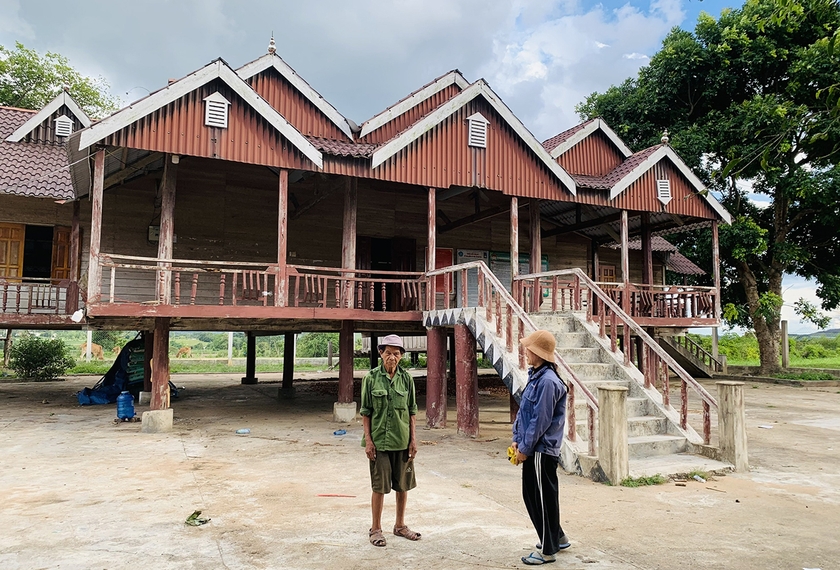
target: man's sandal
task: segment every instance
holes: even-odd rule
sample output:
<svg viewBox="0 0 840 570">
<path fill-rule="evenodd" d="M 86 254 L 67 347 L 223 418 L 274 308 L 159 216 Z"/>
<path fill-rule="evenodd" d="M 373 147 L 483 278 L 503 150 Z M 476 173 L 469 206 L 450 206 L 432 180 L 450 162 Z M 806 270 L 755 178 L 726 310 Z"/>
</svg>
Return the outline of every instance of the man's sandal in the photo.
<svg viewBox="0 0 840 570">
<path fill-rule="evenodd" d="M 372 530 L 372 528 L 369 532 L 369 539 L 371 544 L 377 547 L 386 547 L 386 541 L 383 534 L 382 529 Z"/>
<path fill-rule="evenodd" d="M 522 562 L 527 565 L 541 565 L 555 562 L 556 558 L 554 555 L 544 555 L 538 551 L 537 552 L 533 552 L 526 557 L 521 558 Z"/>
<path fill-rule="evenodd" d="M 417 532 L 413 531 L 406 526 L 399 527 L 395 526 L 393 530 L 393 534 L 407 539 L 413 541 L 417 541 L 421 539 L 421 534 Z"/>
</svg>

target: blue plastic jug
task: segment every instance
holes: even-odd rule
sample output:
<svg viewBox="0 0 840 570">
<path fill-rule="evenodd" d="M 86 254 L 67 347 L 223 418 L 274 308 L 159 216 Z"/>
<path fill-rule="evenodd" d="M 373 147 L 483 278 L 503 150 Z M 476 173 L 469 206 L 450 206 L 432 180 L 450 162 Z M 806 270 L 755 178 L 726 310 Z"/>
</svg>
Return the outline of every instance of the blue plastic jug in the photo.
<svg viewBox="0 0 840 570">
<path fill-rule="evenodd" d="M 134 403 L 134 398 L 130 392 L 126 391 L 122 391 L 120 395 L 117 398 L 117 417 L 122 420 L 133 418 L 135 416 Z"/>
</svg>

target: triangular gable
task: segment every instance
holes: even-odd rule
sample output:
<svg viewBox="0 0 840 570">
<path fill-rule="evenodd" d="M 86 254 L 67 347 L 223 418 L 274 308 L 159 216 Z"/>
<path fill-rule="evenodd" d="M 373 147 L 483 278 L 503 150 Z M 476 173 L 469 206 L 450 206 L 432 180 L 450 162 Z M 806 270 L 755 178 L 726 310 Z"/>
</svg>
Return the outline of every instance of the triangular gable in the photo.
<svg viewBox="0 0 840 570">
<path fill-rule="evenodd" d="M 275 53 L 269 53 L 239 68 L 236 72 L 242 79 L 246 81 L 256 75 L 268 69 L 273 68 L 331 121 L 351 140 L 353 140 L 353 127 L 350 121 L 346 118 L 333 106 L 328 102 L 300 76 L 279 56 Z"/>
<path fill-rule="evenodd" d="M 637 154 L 645 153 L 646 157 L 611 186 L 609 199 L 613 200 L 620 195 L 637 180 L 652 169 L 659 162 L 667 158 L 692 187 L 726 223 L 731 223 L 731 214 L 719 203 L 698 178 L 670 146 L 663 144 L 653 151 L 646 149 Z"/>
<path fill-rule="evenodd" d="M 483 97 L 489 104 L 556 178 L 574 195 L 576 191 L 576 185 L 571 176 L 557 163 L 504 103 L 498 97 L 484 80 L 478 80 L 449 101 L 379 148 L 372 154 L 371 169 L 375 168 L 406 147 L 423 136 L 454 113 L 479 96 Z"/>
<path fill-rule="evenodd" d="M 214 80 L 218 79 L 224 83 L 273 127 L 306 157 L 320 168 L 324 165 L 322 154 L 296 129 L 261 97 L 220 58 L 201 69 L 175 82 L 82 131 L 79 138 L 79 150 L 83 150 L 188 94 Z"/>
<path fill-rule="evenodd" d="M 64 106 L 66 106 L 84 128 L 89 127 L 91 123 L 90 119 L 67 92 L 63 91 L 60 94 L 17 129 L 5 140 L 8 142 L 18 142 L 22 140 L 31 132 L 49 118 L 58 110 Z"/>
<path fill-rule="evenodd" d="M 458 70 L 453 70 L 429 83 L 370 119 L 364 122 L 361 126 L 360 138 L 363 138 L 411 110 L 419 106 L 437 94 L 453 85 L 462 91 L 469 87 L 469 83 Z"/>
<path fill-rule="evenodd" d="M 556 159 L 585 139 L 597 131 L 601 131 L 615 146 L 625 157 L 630 157 L 633 153 L 614 131 L 600 118 L 595 118 L 549 139 L 543 143 L 549 152 L 552 158 Z"/>
</svg>

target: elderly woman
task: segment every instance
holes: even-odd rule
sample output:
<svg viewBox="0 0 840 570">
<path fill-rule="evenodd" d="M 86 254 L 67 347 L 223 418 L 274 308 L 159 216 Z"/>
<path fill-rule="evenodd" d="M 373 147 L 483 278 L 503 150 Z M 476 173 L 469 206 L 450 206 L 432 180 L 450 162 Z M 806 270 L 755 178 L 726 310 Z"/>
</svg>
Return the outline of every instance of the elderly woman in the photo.
<svg viewBox="0 0 840 570">
<path fill-rule="evenodd" d="M 516 461 L 523 464 L 522 487 L 523 500 L 539 538 L 536 551 L 521 559 L 524 564 L 539 565 L 556 561 L 555 555 L 558 551 L 569 547 L 570 543 L 560 524 L 560 513 L 557 471 L 561 445 L 564 433 L 567 387 L 558 376 L 554 362 L 555 338 L 549 331 L 539 330 L 522 339 L 529 367 L 528 382 L 521 398 L 520 407 L 513 426 L 513 446 L 516 451 Z"/>
</svg>

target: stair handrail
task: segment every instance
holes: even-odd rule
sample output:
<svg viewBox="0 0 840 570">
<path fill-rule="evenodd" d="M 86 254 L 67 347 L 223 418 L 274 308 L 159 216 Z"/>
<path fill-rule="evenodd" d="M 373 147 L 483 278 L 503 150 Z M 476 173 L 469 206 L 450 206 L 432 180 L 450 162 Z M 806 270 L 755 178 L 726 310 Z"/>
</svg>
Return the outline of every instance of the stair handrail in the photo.
<svg viewBox="0 0 840 570">
<path fill-rule="evenodd" d="M 722 363 L 707 351 L 698 343 L 692 339 L 687 334 L 678 336 L 672 337 L 678 345 L 682 346 L 696 357 L 702 361 L 704 365 L 708 361 L 711 368 L 716 372 L 720 372 L 724 369 Z"/>
<path fill-rule="evenodd" d="M 633 331 L 644 344 L 676 373 L 683 383 L 680 417 L 680 427 L 687 429 L 687 394 L 685 387 L 690 386 L 703 400 L 703 435 L 704 443 L 708 444 L 710 439 L 710 408 L 718 408 L 717 402 L 707 390 L 689 374 L 639 325 L 605 292 L 584 272 L 579 268 L 566 269 L 515 276 L 514 281 L 538 283 L 539 279 L 571 276 L 584 285 L 611 311 L 615 318 L 619 319 L 624 324 L 625 344 L 624 356 L 625 364 L 630 366 L 628 329 Z M 600 310 L 598 315 L 602 339 L 604 336 L 606 313 Z M 616 353 L 616 324 L 614 319 L 611 324 L 612 351 Z M 591 322 L 593 318 L 591 299 L 587 308 L 587 319 Z M 668 405 L 667 395 L 664 403 Z"/>
<path fill-rule="evenodd" d="M 433 270 L 425 273 L 432 283 L 434 276 L 463 272 L 464 277 L 461 283 L 463 306 L 467 306 L 467 294 L 469 274 L 469 270 L 476 269 L 483 278 L 505 302 L 506 306 L 511 308 L 511 312 L 517 317 L 521 325 L 520 330 L 527 329 L 531 332 L 539 330 L 524 309 L 507 290 L 498 278 L 483 261 L 479 260 Z M 577 441 L 575 414 L 574 410 L 576 389 L 583 393 L 588 410 L 589 450 L 590 455 L 595 455 L 595 418 L 599 408 L 598 401 L 589 389 L 582 383 L 559 353 L 555 350 L 554 355 L 556 364 L 570 381 L 571 387 L 567 404 L 569 418 L 568 425 L 569 436 L 572 441 Z M 517 349 L 522 361 L 523 353 L 521 345 Z M 482 298 L 484 289 L 480 285 L 479 294 Z M 501 315 L 497 315 L 497 319 L 501 319 Z M 517 339 L 516 344 L 520 345 Z"/>
</svg>

